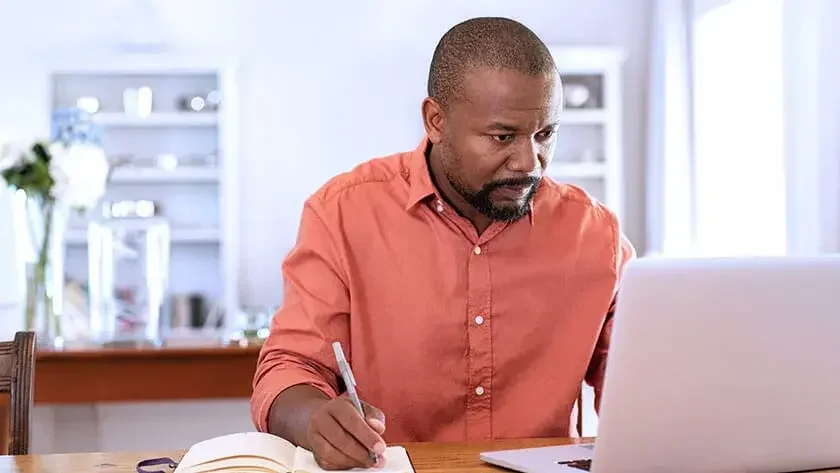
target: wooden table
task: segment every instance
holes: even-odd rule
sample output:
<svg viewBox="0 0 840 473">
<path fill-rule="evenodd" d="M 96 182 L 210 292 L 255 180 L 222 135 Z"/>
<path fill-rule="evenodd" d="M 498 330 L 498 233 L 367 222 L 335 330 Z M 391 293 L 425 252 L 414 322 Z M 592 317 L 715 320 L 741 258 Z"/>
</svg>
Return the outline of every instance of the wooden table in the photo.
<svg viewBox="0 0 840 473">
<path fill-rule="evenodd" d="M 39 351 L 36 356 L 34 391 L 34 403 L 39 404 L 57 404 L 179 400 L 249 398 L 260 346 L 256 345 L 244 346 L 214 346 L 187 348 L 97 349 L 54 351 Z"/>
<path fill-rule="evenodd" d="M 37 455 L 14 457 L 0 457 L 0 473 L 136 473 L 136 464 L 143 459 L 167 456 L 176 460 L 184 453 L 180 451 L 158 452 L 137 452 Z M 407 448 L 417 473 L 442 473 L 447 472 L 470 473 L 503 472 L 504 470 L 485 465 L 478 458 L 479 453 L 490 449 L 530 447 L 574 443 L 581 439 L 542 439 L 538 440 L 519 440 L 477 444 L 438 444 L 432 443 L 402 444 Z"/>
<path fill-rule="evenodd" d="M 477 458 L 480 452 L 497 449 L 522 448 L 569 444 L 584 441 L 591 441 L 591 439 L 537 439 L 533 440 L 512 440 L 470 444 L 408 443 L 403 445 L 407 448 L 417 473 L 500 473 L 508 471 L 484 464 Z M 38 455 L 14 457 L 0 457 L 0 473 L 136 473 L 136 463 L 144 459 L 162 457 L 166 456 L 178 460 L 183 453 L 182 451 L 156 452 L 89 453 L 83 454 Z M 829 470 L 835 472 L 840 470 Z"/>
</svg>

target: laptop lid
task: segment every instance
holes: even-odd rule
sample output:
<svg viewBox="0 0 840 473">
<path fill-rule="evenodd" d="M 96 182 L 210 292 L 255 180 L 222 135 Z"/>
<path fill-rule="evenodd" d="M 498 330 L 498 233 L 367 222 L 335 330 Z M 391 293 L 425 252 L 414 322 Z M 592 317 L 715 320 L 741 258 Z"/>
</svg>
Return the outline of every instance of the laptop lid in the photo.
<svg viewBox="0 0 840 473">
<path fill-rule="evenodd" d="M 840 289 L 840 257 L 836 256 L 786 258 L 674 259 L 640 259 L 627 266 L 618 300 L 592 469 L 595 473 L 668 472 L 800 471 L 840 466 L 840 308 L 836 299 Z"/>
</svg>

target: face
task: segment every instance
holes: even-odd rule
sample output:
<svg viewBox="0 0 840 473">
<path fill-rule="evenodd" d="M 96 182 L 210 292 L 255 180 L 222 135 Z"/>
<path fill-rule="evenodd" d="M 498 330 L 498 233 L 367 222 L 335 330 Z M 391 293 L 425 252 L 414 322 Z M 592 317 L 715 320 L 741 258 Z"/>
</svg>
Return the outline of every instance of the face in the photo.
<svg viewBox="0 0 840 473">
<path fill-rule="evenodd" d="M 480 213 L 492 220 L 516 220 L 527 214 L 541 178 L 554 153 L 557 119 L 562 107 L 561 86 L 558 76 L 530 76 L 513 70 L 499 69 L 479 69 L 469 72 L 462 84 L 462 96 L 444 110 L 437 109 L 438 115 L 434 114 L 436 103 L 424 108 L 429 138 L 438 153 L 441 168 L 450 187 L 467 203 Z"/>
</svg>

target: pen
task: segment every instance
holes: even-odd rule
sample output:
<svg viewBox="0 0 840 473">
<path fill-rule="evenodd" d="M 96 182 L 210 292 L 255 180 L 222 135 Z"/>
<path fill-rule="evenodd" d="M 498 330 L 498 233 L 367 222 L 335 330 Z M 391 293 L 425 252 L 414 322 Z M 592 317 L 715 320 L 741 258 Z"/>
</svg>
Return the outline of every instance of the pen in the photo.
<svg viewBox="0 0 840 473">
<path fill-rule="evenodd" d="M 365 413 L 355 387 L 356 387 L 356 382 L 351 369 L 347 362 L 341 345 L 339 341 L 335 341 L 333 344 L 333 348 L 338 366 L 349 396 L 362 418 L 365 419 Z M 378 459 L 376 452 L 369 451 L 370 457 L 375 463 Z"/>
</svg>

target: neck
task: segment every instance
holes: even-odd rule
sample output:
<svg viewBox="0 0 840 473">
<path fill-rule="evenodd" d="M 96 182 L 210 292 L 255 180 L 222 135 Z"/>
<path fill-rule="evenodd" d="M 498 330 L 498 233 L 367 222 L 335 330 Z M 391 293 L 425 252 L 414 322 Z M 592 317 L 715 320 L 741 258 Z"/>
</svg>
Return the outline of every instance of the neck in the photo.
<svg viewBox="0 0 840 473">
<path fill-rule="evenodd" d="M 427 161 L 430 174 L 433 183 L 446 201 L 462 216 L 469 220 L 480 236 L 492 223 L 489 218 L 478 211 L 452 186 L 443 169 L 442 162 L 438 148 L 431 146 L 430 150 L 427 154 Z"/>
</svg>

